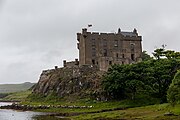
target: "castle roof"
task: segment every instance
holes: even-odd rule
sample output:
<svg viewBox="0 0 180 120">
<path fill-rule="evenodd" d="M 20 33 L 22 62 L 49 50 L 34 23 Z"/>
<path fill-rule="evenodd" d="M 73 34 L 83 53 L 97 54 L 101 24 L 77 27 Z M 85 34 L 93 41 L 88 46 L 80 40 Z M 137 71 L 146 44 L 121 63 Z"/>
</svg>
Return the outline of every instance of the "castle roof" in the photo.
<svg viewBox="0 0 180 120">
<path fill-rule="evenodd" d="M 124 36 L 136 37 L 138 35 L 136 33 L 132 32 L 122 32 L 120 33 Z"/>
</svg>

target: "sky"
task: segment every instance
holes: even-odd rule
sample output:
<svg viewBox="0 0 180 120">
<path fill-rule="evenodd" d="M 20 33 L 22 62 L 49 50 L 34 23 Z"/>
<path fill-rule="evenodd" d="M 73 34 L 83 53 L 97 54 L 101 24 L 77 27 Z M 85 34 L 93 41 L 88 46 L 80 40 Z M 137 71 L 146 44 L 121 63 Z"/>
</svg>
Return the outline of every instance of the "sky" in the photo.
<svg viewBox="0 0 180 120">
<path fill-rule="evenodd" d="M 0 84 L 11 83 L 33 82 L 37 82 L 42 71 L 42 70 L 51 69 L 56 65 L 60 67 L 62 66 L 62 62 L 65 58 L 68 62 L 78 57 L 76 33 L 82 31 L 80 30 L 90 24 L 94 25 L 87 31 L 106 32 L 117 32 L 119 27 L 123 31 L 133 31 L 134 27 L 142 37 L 143 50 L 147 50 L 150 55 L 155 48 L 159 48 L 163 44 L 167 45 L 166 49 L 172 49 L 170 50 L 180 51 L 180 13 L 179 15 L 180 7 L 180 0 L 0 0 Z"/>
</svg>

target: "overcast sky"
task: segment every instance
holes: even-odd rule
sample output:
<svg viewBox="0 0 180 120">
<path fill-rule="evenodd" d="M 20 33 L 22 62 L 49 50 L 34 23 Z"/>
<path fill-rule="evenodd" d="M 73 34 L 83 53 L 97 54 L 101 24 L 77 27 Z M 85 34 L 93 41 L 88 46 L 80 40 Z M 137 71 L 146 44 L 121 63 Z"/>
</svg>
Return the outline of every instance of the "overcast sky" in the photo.
<svg viewBox="0 0 180 120">
<path fill-rule="evenodd" d="M 53 68 L 55 65 L 62 66 L 62 59 L 73 60 L 78 57 L 78 51 L 76 47 L 77 40 L 76 39 L 76 33 L 81 31 L 81 29 L 91 23 L 94 26 L 88 30 L 90 31 L 111 32 L 116 32 L 119 27 L 120 27 L 122 31 L 131 31 L 135 28 L 137 28 L 138 32 L 143 38 L 143 50 L 149 51 L 147 53 L 152 53 L 155 48 L 159 47 L 163 44 L 167 44 L 167 49 L 172 49 L 180 52 L 180 13 L 179 15 L 180 7 L 180 0 L 0 0 L 0 84 L 7 83 L 20 83 L 28 81 L 31 82 L 37 82 L 42 70 Z"/>
</svg>

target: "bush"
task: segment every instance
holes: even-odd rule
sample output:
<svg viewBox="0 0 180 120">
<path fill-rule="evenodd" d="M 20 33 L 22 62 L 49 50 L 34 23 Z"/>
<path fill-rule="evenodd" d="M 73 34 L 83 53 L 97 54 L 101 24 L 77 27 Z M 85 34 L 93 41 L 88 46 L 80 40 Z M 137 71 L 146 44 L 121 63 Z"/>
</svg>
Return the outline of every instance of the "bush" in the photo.
<svg viewBox="0 0 180 120">
<path fill-rule="evenodd" d="M 180 100 L 180 70 L 178 70 L 178 71 L 174 77 L 174 79 L 173 79 L 171 84 L 168 90 L 167 94 L 167 98 L 168 102 L 172 104 L 173 106 L 179 102 Z"/>
</svg>

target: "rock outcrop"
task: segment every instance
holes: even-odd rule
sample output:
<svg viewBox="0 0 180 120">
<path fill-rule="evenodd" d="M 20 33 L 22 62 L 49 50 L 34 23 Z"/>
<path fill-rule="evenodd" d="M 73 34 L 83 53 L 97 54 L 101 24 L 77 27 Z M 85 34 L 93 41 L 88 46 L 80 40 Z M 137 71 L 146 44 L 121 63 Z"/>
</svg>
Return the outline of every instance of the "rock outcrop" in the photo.
<svg viewBox="0 0 180 120">
<path fill-rule="evenodd" d="M 38 82 L 33 89 L 33 93 L 42 94 L 46 96 L 47 95 L 53 92 L 54 93 L 55 93 L 60 97 L 65 97 L 70 95 L 74 95 L 80 97 L 90 96 L 95 98 L 99 100 L 99 99 L 103 99 L 101 95 L 100 97 L 101 92 L 100 83 L 103 72 L 98 70 L 98 68 L 88 65 L 84 65 L 82 66 L 78 66 L 68 67 L 58 68 L 50 70 L 44 70 L 40 76 L 40 78 Z"/>
</svg>

